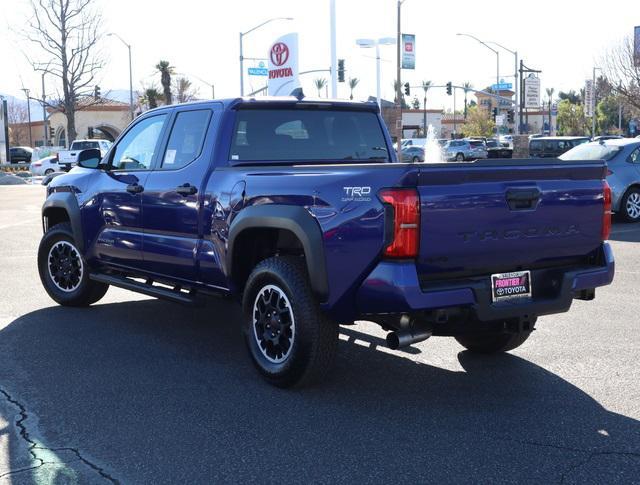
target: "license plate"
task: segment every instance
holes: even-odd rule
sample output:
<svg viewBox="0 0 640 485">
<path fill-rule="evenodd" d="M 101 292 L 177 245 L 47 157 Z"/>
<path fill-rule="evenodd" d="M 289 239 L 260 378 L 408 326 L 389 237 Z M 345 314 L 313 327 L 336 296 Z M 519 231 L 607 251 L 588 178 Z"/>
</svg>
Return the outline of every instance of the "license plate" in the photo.
<svg viewBox="0 0 640 485">
<path fill-rule="evenodd" d="M 491 275 L 492 301 L 497 302 L 508 300 L 531 297 L 531 276 L 530 271 L 523 271 L 495 274 Z"/>
</svg>

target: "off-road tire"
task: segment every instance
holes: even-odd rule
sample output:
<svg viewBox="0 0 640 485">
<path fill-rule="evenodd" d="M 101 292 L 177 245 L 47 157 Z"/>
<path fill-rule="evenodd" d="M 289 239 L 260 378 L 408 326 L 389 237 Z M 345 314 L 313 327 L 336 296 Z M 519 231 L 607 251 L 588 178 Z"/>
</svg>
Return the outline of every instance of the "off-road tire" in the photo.
<svg viewBox="0 0 640 485">
<path fill-rule="evenodd" d="M 455 339 L 464 347 L 468 350 L 474 353 L 485 354 L 492 354 L 506 352 L 515 349 L 524 343 L 532 332 L 521 332 L 519 333 L 492 333 L 484 334 L 464 335 L 456 336 Z"/>
<path fill-rule="evenodd" d="M 51 227 L 42 238 L 38 250 L 38 268 L 41 281 L 49 296 L 60 305 L 77 307 L 88 306 L 100 300 L 108 290 L 109 285 L 93 281 L 89 277 L 90 270 L 80 251 L 77 249 L 70 224 L 65 222 Z M 71 245 L 75 250 L 82 263 L 81 277 L 71 291 L 64 291 L 58 287 L 51 274 L 49 263 L 51 249 L 60 242 L 65 242 Z"/>
<path fill-rule="evenodd" d="M 244 320 L 243 329 L 245 340 L 251 359 L 258 370 L 269 383 L 279 387 L 306 386 L 321 381 L 331 368 L 336 354 L 338 341 L 338 324 L 322 313 L 310 285 L 305 263 L 302 257 L 288 256 L 269 258 L 259 263 L 254 269 L 247 280 L 243 296 L 243 306 Z M 260 325 L 262 316 L 258 297 L 264 297 L 267 291 L 275 292 L 276 296 L 284 294 L 286 298 L 282 297 L 283 308 L 289 308 L 285 299 L 289 301 L 291 313 L 289 317 L 294 323 L 293 339 L 287 350 L 280 355 L 266 355 L 273 346 L 259 336 L 264 335 L 265 327 Z M 282 358 L 282 362 L 275 362 L 270 359 Z M 290 326 L 277 328 L 284 332 Z"/>
</svg>

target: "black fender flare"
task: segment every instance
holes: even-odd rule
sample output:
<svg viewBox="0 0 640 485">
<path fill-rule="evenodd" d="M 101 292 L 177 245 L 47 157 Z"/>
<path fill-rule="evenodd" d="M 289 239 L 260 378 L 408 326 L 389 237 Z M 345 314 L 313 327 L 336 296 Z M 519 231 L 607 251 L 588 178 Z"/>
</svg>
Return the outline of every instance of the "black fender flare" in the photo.
<svg viewBox="0 0 640 485">
<path fill-rule="evenodd" d="M 47 211 L 53 208 L 60 209 L 64 209 L 68 215 L 74 237 L 75 243 L 82 252 L 84 249 L 84 239 L 82 229 L 81 215 L 80 210 L 75 194 L 71 192 L 53 192 L 45 201 L 42 208 L 42 221 L 44 230 L 49 229 L 45 225 L 45 219 Z"/>
<path fill-rule="evenodd" d="M 230 227 L 229 232 L 226 260 L 229 275 L 233 275 L 233 256 L 235 241 L 242 232 L 248 229 L 267 228 L 282 229 L 290 231 L 296 236 L 301 243 L 304 251 L 310 283 L 313 291 L 323 302 L 328 296 L 328 286 L 322 231 L 316 219 L 304 208 L 300 206 L 273 204 L 251 206 L 242 210 L 234 219 Z"/>
</svg>

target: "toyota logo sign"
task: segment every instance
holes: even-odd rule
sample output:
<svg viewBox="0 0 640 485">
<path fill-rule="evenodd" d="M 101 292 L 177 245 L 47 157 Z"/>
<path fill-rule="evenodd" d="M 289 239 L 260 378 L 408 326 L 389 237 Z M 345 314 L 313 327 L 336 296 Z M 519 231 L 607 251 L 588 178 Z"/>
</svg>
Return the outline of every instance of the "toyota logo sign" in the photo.
<svg viewBox="0 0 640 485">
<path fill-rule="evenodd" d="M 270 54 L 271 59 L 272 63 L 276 66 L 281 66 L 286 63 L 289 57 L 289 49 L 285 43 L 281 42 L 277 42 L 272 46 Z"/>
</svg>

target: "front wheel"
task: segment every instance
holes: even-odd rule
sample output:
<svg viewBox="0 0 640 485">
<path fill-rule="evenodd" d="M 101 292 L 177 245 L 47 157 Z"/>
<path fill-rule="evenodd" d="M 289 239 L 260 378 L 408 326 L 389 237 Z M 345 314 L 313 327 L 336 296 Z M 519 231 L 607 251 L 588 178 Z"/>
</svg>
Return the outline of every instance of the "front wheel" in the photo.
<svg viewBox="0 0 640 485">
<path fill-rule="evenodd" d="M 517 333 L 493 333 L 473 335 L 463 335 L 455 337 L 458 342 L 469 351 L 481 354 L 492 354 L 510 351 L 522 345 L 529 337 L 531 332 L 524 331 Z"/>
<path fill-rule="evenodd" d="M 76 245 L 70 224 L 62 223 L 54 226 L 45 233 L 40 243 L 38 251 L 38 268 L 41 281 L 45 289 L 51 298 L 58 303 L 65 306 L 87 306 L 100 300 L 108 290 L 108 285 L 92 281 L 89 277 L 89 269 Z"/>
<path fill-rule="evenodd" d="M 621 202 L 621 212 L 626 222 L 632 222 L 632 223 L 640 221 L 640 189 L 636 188 L 630 188 L 624 196 Z"/>
<path fill-rule="evenodd" d="M 321 312 L 311 289 L 303 259 L 295 257 L 272 257 L 259 263 L 248 278 L 243 298 L 245 340 L 252 360 L 259 371 L 271 384 L 281 387 L 310 384 L 321 380 L 329 370 L 336 354 L 338 339 L 338 325 Z"/>
<path fill-rule="evenodd" d="M 414 156 L 412 160 L 413 163 L 418 163 L 420 162 L 420 158 L 418 156 Z"/>
</svg>

